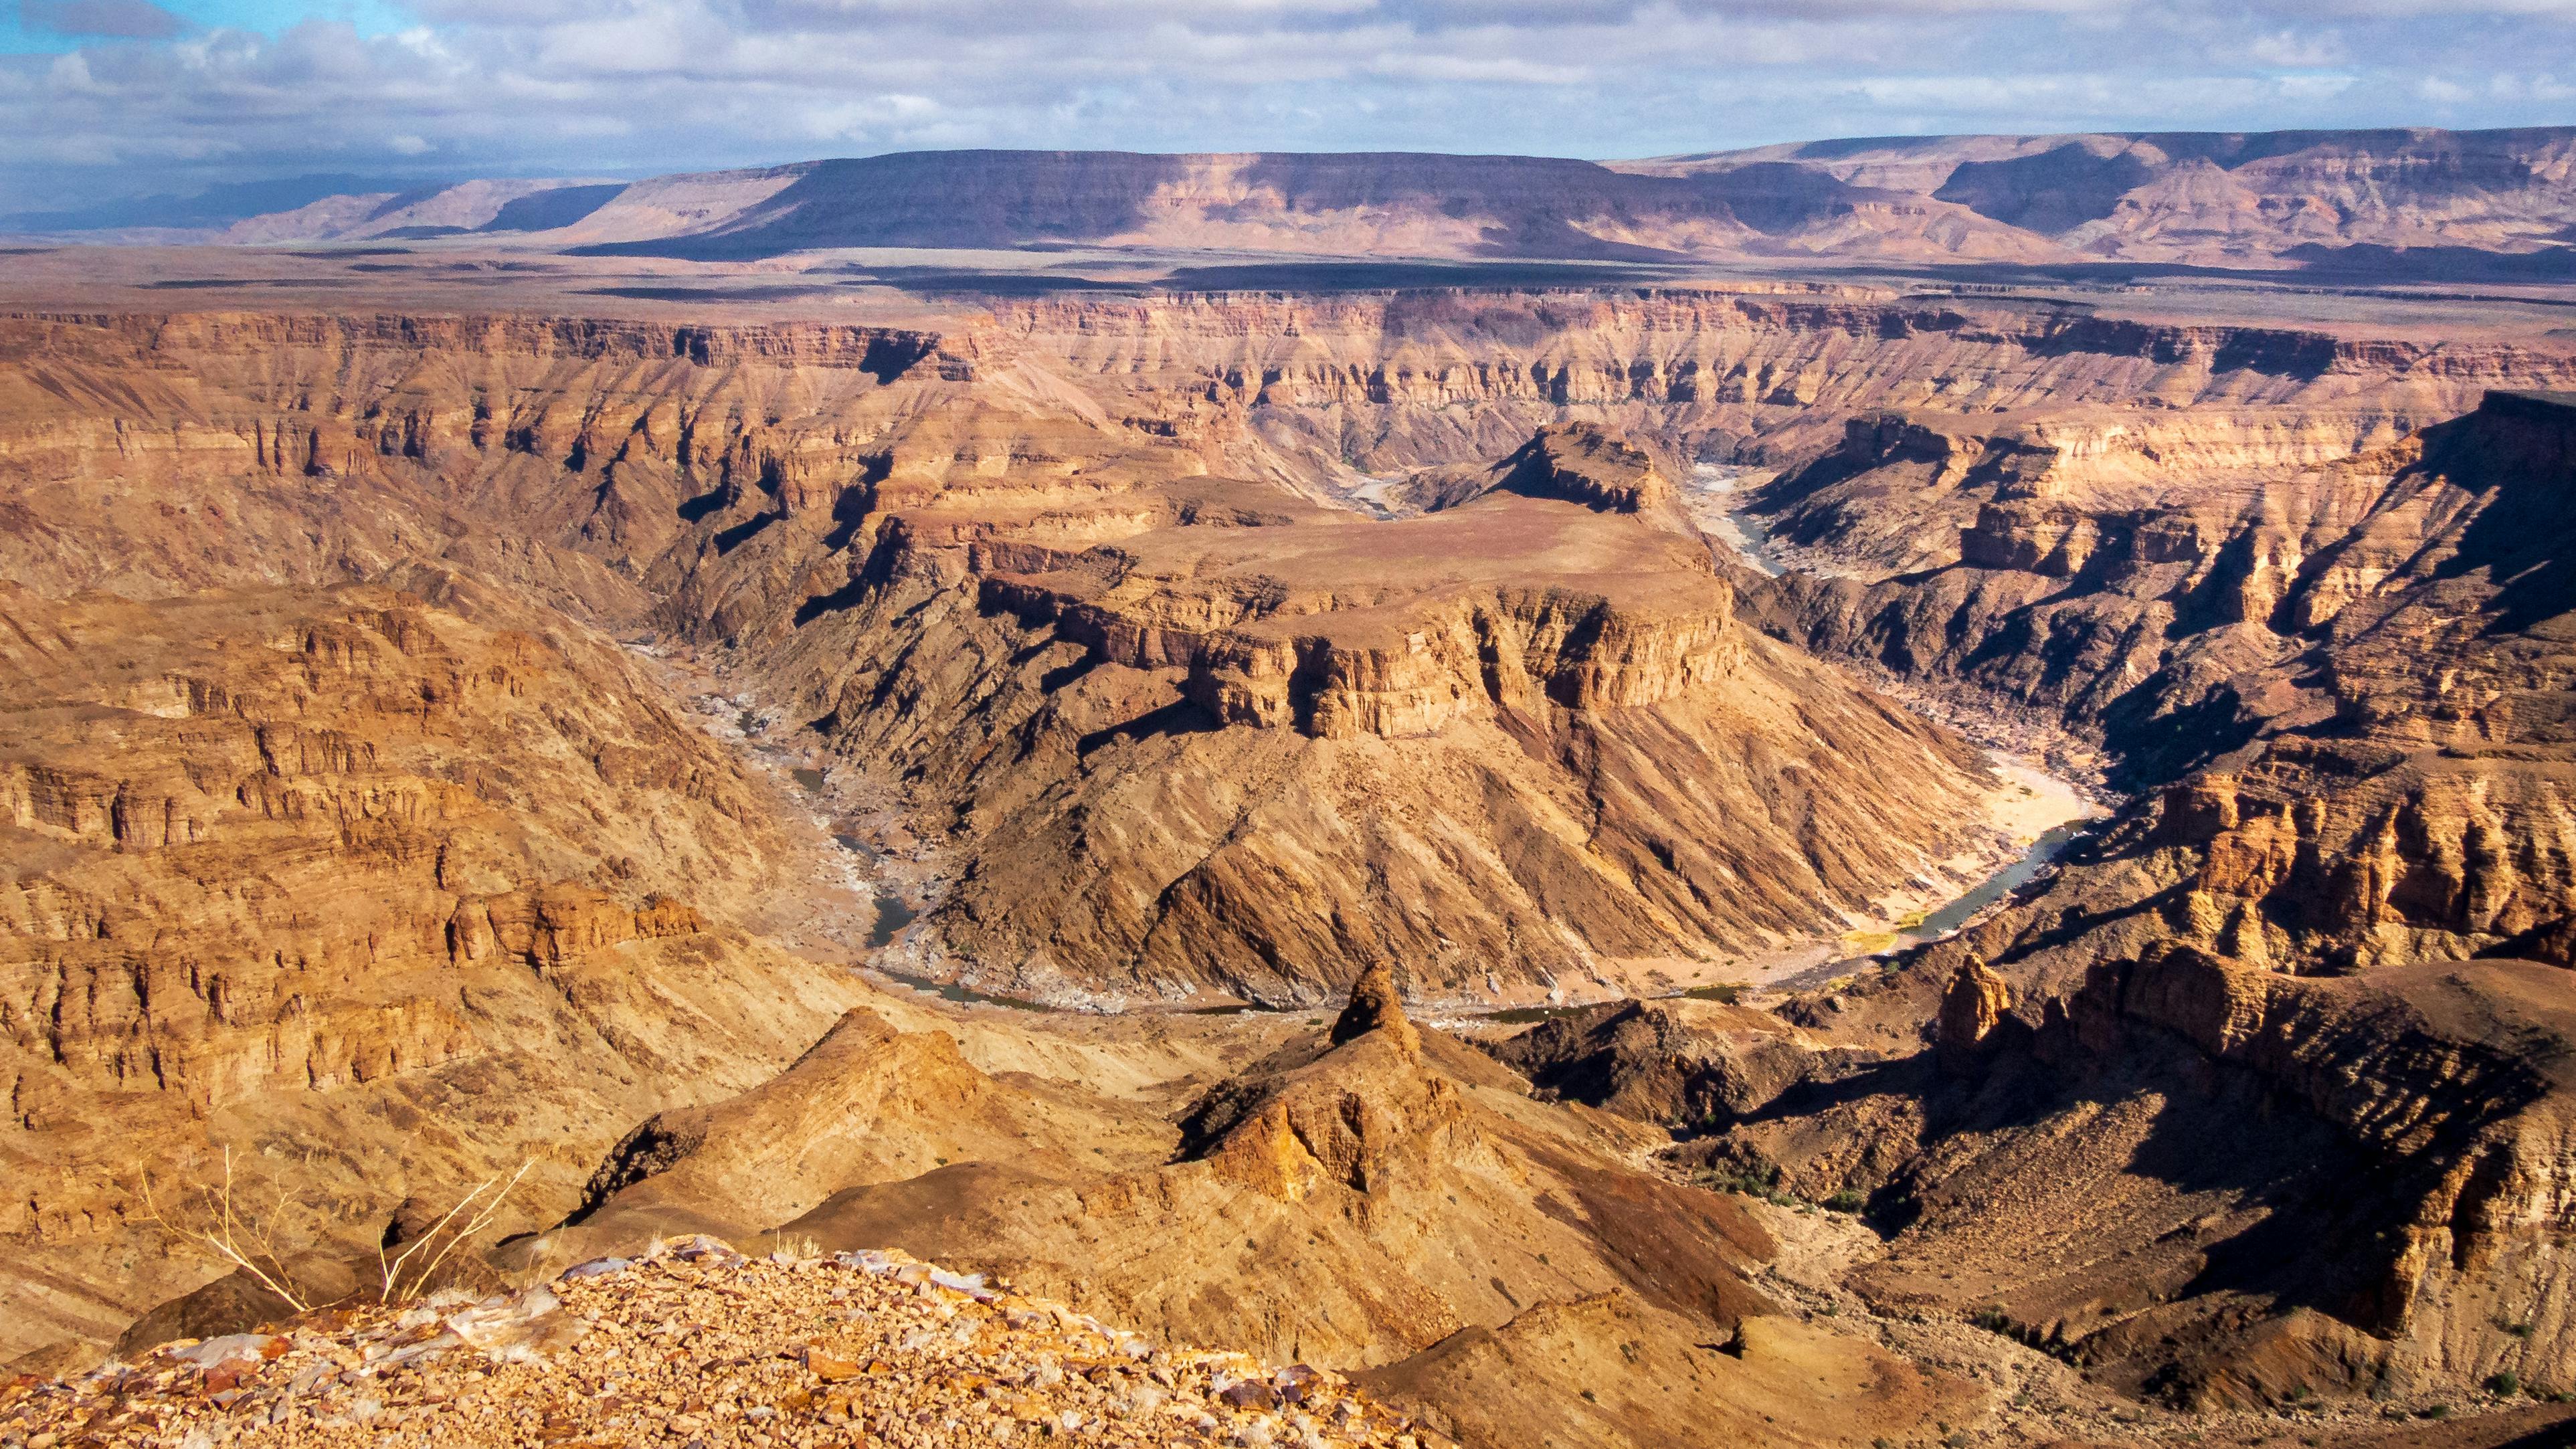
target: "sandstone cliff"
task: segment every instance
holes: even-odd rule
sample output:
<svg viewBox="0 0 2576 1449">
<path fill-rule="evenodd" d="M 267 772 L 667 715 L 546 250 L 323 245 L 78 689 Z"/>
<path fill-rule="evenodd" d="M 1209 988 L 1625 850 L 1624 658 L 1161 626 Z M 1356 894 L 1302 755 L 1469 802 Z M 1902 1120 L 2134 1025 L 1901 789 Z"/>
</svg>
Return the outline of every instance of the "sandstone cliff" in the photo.
<svg viewBox="0 0 2576 1449">
<path fill-rule="evenodd" d="M 1793 1004 L 1788 1014 L 1812 1041 L 1663 1028 L 1672 1044 L 1641 1053 L 1608 1025 L 1530 1040 L 1516 1054 L 1544 1078 L 1647 1116 L 1701 1113 L 1687 1157 L 1733 1171 L 1778 1169 L 1803 1192 L 1865 1194 L 1892 1236 L 1887 1257 L 1855 1278 L 1877 1302 L 1975 1311 L 2131 1390 L 2196 1405 L 2278 1404 L 2316 1393 L 2418 1395 L 2490 1378 L 2555 1385 L 2576 1371 L 2576 1344 L 2552 1310 L 2566 1266 L 2565 928 L 2570 883 L 2557 868 L 2567 774 L 2560 636 L 2571 600 L 2558 579 L 2576 411 L 2557 395 L 2497 392 L 2472 414 L 2262 493 L 2266 510 L 2203 535 L 2232 541 L 2178 557 L 2171 619 L 2264 642 L 2241 652 L 2196 714 L 2173 665 L 2134 686 L 2177 716 L 2173 737 L 2106 721 L 2136 777 L 2164 778 L 2063 871 L 1967 934 Z M 2122 608 L 2123 581 L 2150 577 L 2137 538 L 2102 530 L 2103 550 L 2129 557 L 2104 573 L 2098 557 L 2057 575 L 2063 607 Z M 2223 562 L 2263 529 L 2290 546 L 2257 610 Z M 2037 547 L 1957 568 L 2040 573 Z M 1872 585 L 1885 598 L 1946 587 L 1937 572 Z M 1964 652 L 1994 660 L 2016 643 L 2000 629 Z M 2178 624 L 2163 647 L 2186 657 L 2201 642 Z M 2231 601 L 2224 611 L 2189 604 L 2187 587 Z"/>
<path fill-rule="evenodd" d="M 575 1190 L 605 1124 L 647 1101 L 685 1101 L 774 1071 L 850 998 L 852 989 L 733 930 L 782 852 L 770 805 L 717 745 L 674 715 L 632 663 L 598 636 L 464 586 L 443 606 L 384 587 L 210 592 L 139 604 L 93 595 L 60 603 L 0 585 L 0 709 L 11 725 L 0 755 L 0 1010 L 11 1086 L 5 1234 L 29 1272 L 13 1277 L 4 1349 L 20 1352 L 66 1333 L 100 1339 L 204 1270 L 139 1220 L 138 1179 L 190 1180 L 223 1145 L 297 1162 L 298 1191 L 341 1199 L 353 1233 L 409 1196 L 436 1198 L 531 1160 L 528 1211 Z"/>
</svg>

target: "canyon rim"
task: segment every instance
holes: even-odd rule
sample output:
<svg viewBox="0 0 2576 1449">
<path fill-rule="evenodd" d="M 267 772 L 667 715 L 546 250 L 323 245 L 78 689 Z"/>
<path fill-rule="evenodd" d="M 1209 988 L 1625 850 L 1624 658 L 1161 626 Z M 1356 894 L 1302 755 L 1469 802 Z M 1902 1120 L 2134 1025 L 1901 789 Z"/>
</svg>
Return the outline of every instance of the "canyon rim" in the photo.
<svg viewBox="0 0 2576 1449">
<path fill-rule="evenodd" d="M 0 266 L 0 1294 L 0 1449 L 139 1444 L 884 1445 L 2224 1445 L 2547 1446 L 2576 1421 L 2576 127 L 1909 136 L 1596 160 L 1392 151 L 927 150 L 660 174 L 343 179 L 14 212 Z"/>
</svg>

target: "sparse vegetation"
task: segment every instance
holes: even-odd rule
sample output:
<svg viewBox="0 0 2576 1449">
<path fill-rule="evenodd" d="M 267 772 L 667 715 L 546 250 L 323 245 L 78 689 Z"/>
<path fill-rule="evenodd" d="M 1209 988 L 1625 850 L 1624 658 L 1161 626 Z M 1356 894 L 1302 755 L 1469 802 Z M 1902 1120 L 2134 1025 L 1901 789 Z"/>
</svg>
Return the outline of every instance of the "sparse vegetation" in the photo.
<svg viewBox="0 0 2576 1449">
<path fill-rule="evenodd" d="M 1777 1190 L 1781 1172 L 1776 1164 L 1765 1164 L 1757 1167 L 1715 1168 L 1706 1170 L 1698 1181 L 1700 1185 L 1716 1191 L 1752 1196 L 1785 1205 L 1795 1201 L 1790 1195 Z"/>
<path fill-rule="evenodd" d="M 1738 983 L 1719 983 L 1690 988 L 1682 992 L 1681 996 L 1686 999 L 1717 1002 L 1722 1004 L 1733 1005 L 1738 1003 L 1742 995 L 1748 988 Z"/>
<path fill-rule="evenodd" d="M 222 1148 L 220 1176 L 199 1182 L 156 1184 L 148 1173 L 138 1173 L 134 1189 L 143 1206 L 142 1219 L 182 1241 L 203 1248 L 247 1275 L 300 1313 L 318 1306 L 303 1293 L 285 1262 L 286 1245 L 313 1242 L 336 1213 L 297 1189 L 273 1168 L 265 1167 L 255 1179 L 242 1171 L 230 1146 Z"/>
<path fill-rule="evenodd" d="M 478 1184 L 446 1212 L 422 1235 L 389 1260 L 379 1244 L 380 1301 L 390 1304 L 423 1291 L 459 1245 L 472 1241 L 494 1222 L 510 1196 L 534 1164 L 526 1161 L 506 1181 L 496 1176 Z"/>
<path fill-rule="evenodd" d="M 1865 1205 L 1865 1197 L 1855 1189 L 1846 1188 L 1838 1191 L 1825 1201 L 1824 1206 L 1833 1211 L 1845 1213 L 1858 1213 Z"/>
<path fill-rule="evenodd" d="M 2501 1397 L 2511 1397 L 2519 1394 L 2522 1386 L 2518 1374 L 2511 1370 L 2501 1370 L 2485 1379 L 2485 1386 L 2491 1394 Z"/>
<path fill-rule="evenodd" d="M 200 1181 L 157 1182 L 141 1173 L 135 1183 L 144 1221 L 227 1262 L 300 1313 L 321 1307 L 289 1267 L 289 1256 L 330 1242 L 334 1228 L 357 1216 L 358 1206 L 313 1189 L 310 1159 L 297 1174 L 263 1158 L 245 1162 L 228 1146 L 221 1151 L 220 1168 Z M 511 1195 L 534 1165 L 532 1160 L 507 1177 L 495 1176 L 475 1185 L 417 1236 L 395 1249 L 391 1233 L 378 1243 L 374 1296 L 385 1305 L 405 1301 L 426 1292 L 460 1247 L 475 1241 L 499 1218 Z"/>
</svg>

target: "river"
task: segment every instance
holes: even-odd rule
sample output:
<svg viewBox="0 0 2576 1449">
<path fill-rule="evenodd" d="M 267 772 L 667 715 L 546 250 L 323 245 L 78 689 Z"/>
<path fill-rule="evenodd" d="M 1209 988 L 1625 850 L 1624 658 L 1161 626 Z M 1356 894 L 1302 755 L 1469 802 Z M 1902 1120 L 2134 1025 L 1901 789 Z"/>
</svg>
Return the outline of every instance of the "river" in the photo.
<svg viewBox="0 0 2576 1449">
<path fill-rule="evenodd" d="M 1746 493 L 1773 475 L 1734 465 L 1702 463 L 1692 466 L 1690 486 L 1683 496 L 1685 508 L 1702 531 L 1730 545 L 1750 567 L 1768 576 L 1779 577 L 1784 568 L 1772 551 L 1767 522 L 1741 507 Z"/>
<path fill-rule="evenodd" d="M 1991 761 L 2006 787 L 1992 806 L 1998 831 L 2005 839 L 2025 842 L 2017 853 L 1970 888 L 1917 915 L 1902 915 L 1877 930 L 1866 925 L 1843 936 L 1839 948 L 1787 953 L 1752 966 L 1747 983 L 1774 987 L 1808 984 L 1857 967 L 1860 963 L 1940 940 L 1968 926 L 2051 868 L 2103 815 L 2101 807 L 2072 782 L 2047 772 L 2038 762 L 2019 755 L 1990 750 Z M 1735 464 L 1695 463 L 1683 498 L 1687 511 L 1702 531 L 1733 549 L 1747 566 L 1774 579 L 1798 566 L 1773 544 L 1768 522 L 1743 506 L 1749 493 L 1775 475 Z"/>
</svg>

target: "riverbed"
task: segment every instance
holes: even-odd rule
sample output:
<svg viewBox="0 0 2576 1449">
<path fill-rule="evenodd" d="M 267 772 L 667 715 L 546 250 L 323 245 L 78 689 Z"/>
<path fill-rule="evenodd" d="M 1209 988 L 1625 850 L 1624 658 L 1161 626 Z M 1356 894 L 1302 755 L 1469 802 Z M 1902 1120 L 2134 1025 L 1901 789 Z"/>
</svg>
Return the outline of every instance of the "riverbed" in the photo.
<svg viewBox="0 0 2576 1449">
<path fill-rule="evenodd" d="M 1784 568 L 1773 552 L 1767 522 L 1743 507 L 1747 494 L 1774 474 L 1729 464 L 1699 463 L 1692 466 L 1689 486 L 1683 493 L 1684 507 L 1700 530 L 1730 546 L 1750 568 L 1771 577 L 1779 577 Z"/>
</svg>

